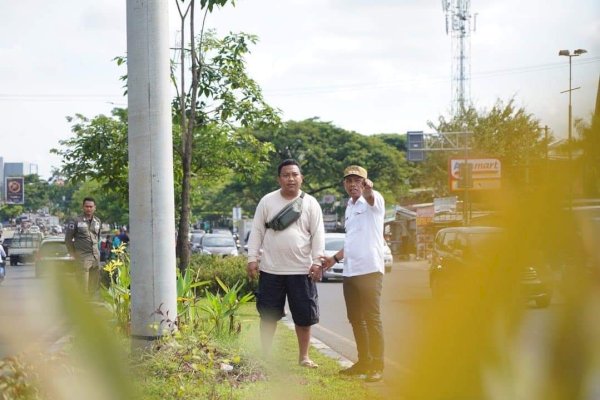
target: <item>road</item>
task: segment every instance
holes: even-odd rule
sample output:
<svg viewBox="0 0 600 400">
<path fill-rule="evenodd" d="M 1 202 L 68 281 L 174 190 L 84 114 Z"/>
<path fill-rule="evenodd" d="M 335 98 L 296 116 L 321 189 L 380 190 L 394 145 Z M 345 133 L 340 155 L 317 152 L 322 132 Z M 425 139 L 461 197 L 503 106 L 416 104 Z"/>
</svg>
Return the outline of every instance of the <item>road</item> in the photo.
<svg viewBox="0 0 600 400">
<path fill-rule="evenodd" d="M 61 337 L 66 330 L 63 323 L 63 319 L 57 311 L 59 307 L 55 303 L 56 296 L 48 295 L 52 290 L 48 279 L 36 279 L 33 264 L 22 264 L 18 266 L 6 266 L 6 279 L 0 285 L 0 358 L 10 355 L 15 355 L 27 350 L 44 349 Z"/>
<path fill-rule="evenodd" d="M 428 265 L 426 261 L 395 262 L 391 273 L 385 275 L 382 302 L 383 316 L 387 354 L 395 354 L 394 359 L 388 360 L 388 365 L 404 370 L 409 367 L 398 360 L 404 360 L 408 354 L 405 345 L 419 334 L 419 326 L 423 323 L 426 310 L 432 305 L 431 294 L 428 286 Z M 318 283 L 321 316 L 320 323 L 314 330 L 314 335 L 350 360 L 356 360 L 355 346 L 350 325 L 347 321 L 345 305 L 343 299 L 342 286 L 340 282 Z M 548 335 L 546 327 L 552 322 L 554 316 L 563 305 L 560 294 L 554 296 L 553 303 L 546 309 L 527 308 L 523 322 L 526 332 L 523 337 L 523 342 L 531 344 L 546 340 Z M 574 214 L 582 233 L 587 251 L 597 265 L 600 260 L 600 246 L 597 246 L 597 240 L 600 236 L 600 205 L 574 207 Z M 531 349 L 537 346 L 526 346 Z"/>
<path fill-rule="evenodd" d="M 405 376 L 411 372 L 410 352 L 415 349 L 414 343 L 419 336 L 433 303 L 428 285 L 428 263 L 424 261 L 395 263 L 391 273 L 385 275 L 382 302 L 382 308 L 386 354 L 386 369 L 384 375 L 385 381 L 392 381 L 399 376 Z M 356 362 L 356 351 L 351 328 L 347 320 L 341 282 L 336 282 L 318 283 L 321 317 L 320 322 L 313 330 L 313 335 L 346 358 Z M 553 319 L 562 307 L 560 296 L 556 296 L 551 306 L 545 309 L 538 309 L 531 306 L 526 308 L 522 324 L 523 330 L 520 342 L 527 359 L 544 360 L 544 344 L 548 343 L 550 329 Z M 379 389 L 385 392 L 385 384 L 380 384 Z"/>
<path fill-rule="evenodd" d="M 391 273 L 385 275 L 382 302 L 382 311 L 385 334 L 386 352 L 400 356 L 406 354 L 404 343 L 413 338 L 419 332 L 413 328 L 421 323 L 424 314 L 423 310 L 431 304 L 431 296 L 427 281 L 428 277 L 426 261 L 395 263 Z M 341 282 L 318 283 L 320 309 L 321 315 L 320 322 L 314 330 L 314 336 L 325 343 L 350 360 L 356 361 L 356 351 L 352 331 L 347 320 Z M 397 358 L 385 360 L 387 365 L 397 369 L 404 370 L 408 367 L 397 362 Z"/>
</svg>

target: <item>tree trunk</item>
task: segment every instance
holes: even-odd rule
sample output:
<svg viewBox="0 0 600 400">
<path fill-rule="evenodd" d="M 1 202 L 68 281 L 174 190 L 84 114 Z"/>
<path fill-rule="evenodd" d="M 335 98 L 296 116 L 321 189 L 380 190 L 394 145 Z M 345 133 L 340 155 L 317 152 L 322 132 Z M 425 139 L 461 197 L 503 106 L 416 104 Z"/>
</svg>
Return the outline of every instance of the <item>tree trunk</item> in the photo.
<svg viewBox="0 0 600 400">
<path fill-rule="evenodd" d="M 190 216 L 190 190 L 191 168 L 193 149 L 193 136 L 196 124 L 196 100 L 198 96 L 198 65 L 196 57 L 195 30 L 194 32 L 195 9 L 193 0 L 190 4 L 190 46 L 191 70 L 192 80 L 190 102 L 190 111 L 189 118 L 185 118 L 185 98 L 183 94 L 185 92 L 182 78 L 182 93 L 181 103 L 183 106 L 181 110 L 182 114 L 182 168 L 183 172 L 181 198 L 181 209 L 177 243 L 177 248 L 179 255 L 179 269 L 183 275 L 189 264 L 190 256 L 189 234 Z M 184 62 L 183 40 L 182 43 L 182 70 L 183 72 Z"/>
<path fill-rule="evenodd" d="M 185 141 L 184 151 L 182 157 L 183 176 L 182 181 L 181 202 L 180 219 L 179 223 L 177 244 L 179 256 L 179 269 L 183 275 L 189 264 L 190 256 L 189 236 L 190 214 L 190 183 L 191 175 L 192 141 L 190 137 L 188 137 Z M 183 135 L 187 136 L 191 136 L 190 132 L 186 130 Z"/>
</svg>

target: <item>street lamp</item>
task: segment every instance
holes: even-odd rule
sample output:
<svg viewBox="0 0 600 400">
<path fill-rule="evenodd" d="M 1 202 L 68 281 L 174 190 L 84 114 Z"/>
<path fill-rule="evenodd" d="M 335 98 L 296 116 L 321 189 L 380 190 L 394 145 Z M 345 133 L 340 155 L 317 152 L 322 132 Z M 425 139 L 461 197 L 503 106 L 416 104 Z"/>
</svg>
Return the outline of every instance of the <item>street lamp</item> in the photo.
<svg viewBox="0 0 600 400">
<path fill-rule="evenodd" d="M 568 151 L 569 171 L 571 170 L 572 158 L 572 99 L 571 92 L 575 90 L 580 89 L 580 87 L 572 88 L 572 58 L 579 56 L 588 52 L 584 49 L 575 49 L 571 55 L 570 50 L 560 50 L 558 54 L 560 56 L 564 56 L 569 57 L 569 89 L 561 92 L 562 93 L 569 92 L 568 119 Z M 572 184 L 570 180 L 573 176 L 569 176 L 569 191 L 570 189 L 569 198 L 569 206 L 571 205 L 572 193 Z"/>
</svg>

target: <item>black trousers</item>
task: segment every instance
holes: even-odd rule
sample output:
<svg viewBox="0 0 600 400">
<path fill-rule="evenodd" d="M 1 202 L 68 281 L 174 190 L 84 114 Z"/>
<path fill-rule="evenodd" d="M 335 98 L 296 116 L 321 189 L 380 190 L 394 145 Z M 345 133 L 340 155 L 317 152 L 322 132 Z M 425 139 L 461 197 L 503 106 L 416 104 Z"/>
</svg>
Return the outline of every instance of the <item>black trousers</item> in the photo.
<svg viewBox="0 0 600 400">
<path fill-rule="evenodd" d="M 343 289 L 348 319 L 352 327 L 358 352 L 358 362 L 369 367 L 370 369 L 383 370 L 384 364 L 384 344 L 383 329 L 380 309 L 383 275 L 378 272 L 364 275 L 343 278 Z"/>
</svg>

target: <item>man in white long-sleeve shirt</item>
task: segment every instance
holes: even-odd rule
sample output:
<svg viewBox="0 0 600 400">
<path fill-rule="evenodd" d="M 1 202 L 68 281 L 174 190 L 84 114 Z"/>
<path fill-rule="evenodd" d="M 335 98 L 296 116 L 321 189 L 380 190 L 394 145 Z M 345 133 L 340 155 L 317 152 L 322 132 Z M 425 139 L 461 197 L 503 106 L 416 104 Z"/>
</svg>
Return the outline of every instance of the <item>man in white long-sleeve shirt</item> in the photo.
<svg viewBox="0 0 600 400">
<path fill-rule="evenodd" d="M 302 211 L 299 218 L 284 230 L 275 230 L 266 226 L 285 206 L 300 197 L 303 178 L 299 165 L 295 160 L 287 159 L 278 166 L 278 181 L 280 189 L 265 195 L 260 201 L 256 209 L 248 245 L 248 262 L 247 269 L 250 279 L 260 275 L 257 296 L 257 308 L 261 317 L 261 340 L 264 352 L 269 353 L 278 320 L 283 317 L 286 296 L 294 322 L 299 345 L 299 365 L 311 368 L 317 367 L 308 354 L 310 339 L 311 326 L 319 322 L 318 297 L 316 283 L 321 277 L 321 263 L 320 258 L 324 253 L 324 228 L 321 207 L 313 196 L 305 194 L 302 200 Z"/>
</svg>

